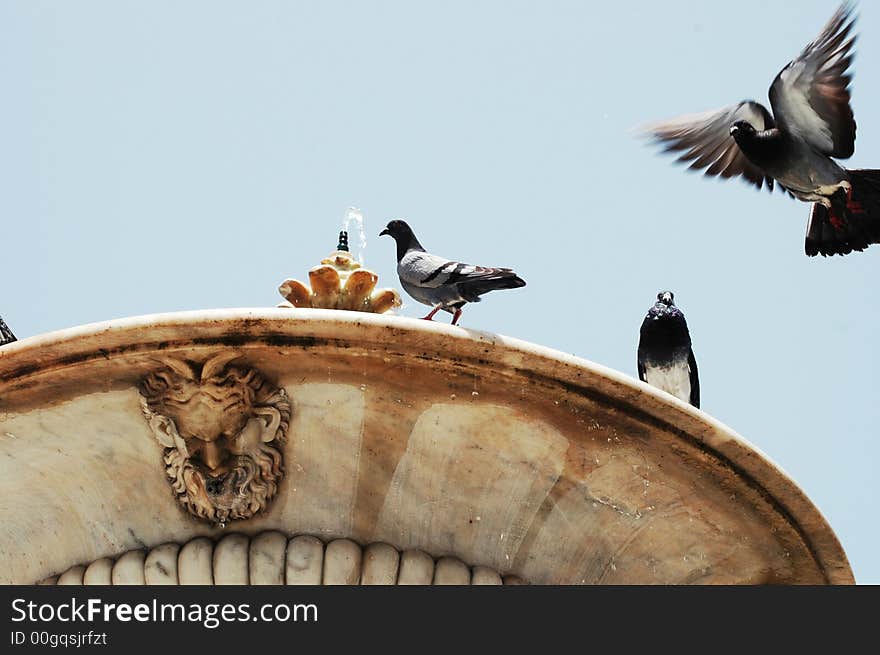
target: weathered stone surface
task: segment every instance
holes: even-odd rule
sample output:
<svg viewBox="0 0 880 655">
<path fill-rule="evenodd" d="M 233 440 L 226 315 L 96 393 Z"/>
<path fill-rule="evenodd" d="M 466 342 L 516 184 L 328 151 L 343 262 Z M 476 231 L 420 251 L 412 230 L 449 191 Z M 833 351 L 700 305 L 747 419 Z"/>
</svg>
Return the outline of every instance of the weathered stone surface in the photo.
<svg viewBox="0 0 880 655">
<path fill-rule="evenodd" d="M 135 567 L 142 565 L 144 584 L 285 584 L 344 584 L 348 585 L 443 584 L 502 584 L 500 573 L 484 566 L 474 567 L 473 571 L 457 558 L 443 557 L 436 564 L 431 556 L 421 551 L 408 551 L 403 555 L 388 543 L 372 543 L 363 548 L 352 540 L 338 539 L 325 543 L 311 535 L 300 535 L 291 539 L 276 531 L 266 531 L 251 537 L 241 534 L 224 535 L 215 545 L 205 538 L 197 538 L 184 545 L 167 543 L 154 548 L 143 558 L 142 550 L 125 553 L 118 561 L 107 558 L 72 567 L 61 576 L 45 579 L 38 584 L 140 584 L 141 576 Z M 509 575 L 510 585 L 523 582 Z"/>
<path fill-rule="evenodd" d="M 213 572 L 214 584 L 221 585 L 247 585 L 249 581 L 249 539 L 243 534 L 230 534 L 220 540 L 215 546 L 213 556 Z"/>
<path fill-rule="evenodd" d="M 144 576 L 146 585 L 175 585 L 179 583 L 178 572 L 178 561 L 180 548 L 178 544 L 168 543 L 155 547 L 147 554 L 144 565 Z"/>
<path fill-rule="evenodd" d="M 111 581 L 113 585 L 145 585 L 144 569 L 145 555 L 143 551 L 139 550 L 133 550 L 122 555 L 114 564 L 111 573 Z"/>
<path fill-rule="evenodd" d="M 322 584 L 324 551 L 324 545 L 318 538 L 308 535 L 300 535 L 289 540 L 287 548 L 286 573 L 286 585 L 315 585 Z"/>
<path fill-rule="evenodd" d="M 433 584 L 438 585 L 469 585 L 471 582 L 471 573 L 469 568 L 462 562 L 456 558 L 444 557 L 437 561 L 434 572 L 434 577 Z"/>
<path fill-rule="evenodd" d="M 76 565 L 67 570 L 58 577 L 57 584 L 60 585 L 82 585 L 85 567 L 81 565 Z"/>
<path fill-rule="evenodd" d="M 329 543 L 326 548 L 324 558 L 323 585 L 355 585 L 359 584 L 360 579 L 362 552 L 361 547 L 353 541 L 346 539 L 338 539 Z"/>
<path fill-rule="evenodd" d="M 113 560 L 106 558 L 101 558 L 88 565 L 83 575 L 82 583 L 86 585 L 108 585 L 112 584 L 112 578 Z"/>
<path fill-rule="evenodd" d="M 631 378 L 583 360 L 509 338 L 429 322 L 359 312 L 271 309 L 194 312 L 114 321 L 17 341 L 0 348 L 0 497 L 16 500 L 0 509 L 0 551 L 5 554 L 0 583 L 28 583 L 58 575 L 59 582 L 79 579 L 71 567 L 122 554 L 170 543 L 181 544 L 177 575 L 181 583 L 213 583 L 213 544 L 229 531 L 195 519 L 180 507 L 166 480 L 163 448 L 141 411 L 138 383 L 169 360 L 202 363 L 220 355 L 237 353 L 236 366 L 257 371 L 286 394 L 294 408 L 283 452 L 285 474 L 270 505 L 234 526 L 249 536 L 268 531 L 321 537 L 316 545 L 297 537 L 286 544 L 285 582 L 350 580 L 372 570 L 373 562 L 355 565 L 334 553 L 326 563 L 323 543 L 345 538 L 355 545 L 385 542 L 400 552 L 398 584 L 429 584 L 448 575 L 446 563 L 435 573 L 434 557 L 454 557 L 468 566 L 478 563 L 498 572 L 505 582 L 572 584 L 695 583 L 853 583 L 844 551 L 819 511 L 786 475 L 738 435 L 709 416 Z M 252 575 L 250 550 L 234 563 L 239 580 Z M 474 569 L 472 582 L 488 578 Z"/>
<path fill-rule="evenodd" d="M 196 538 L 183 545 L 178 555 L 178 571 L 179 583 L 185 585 L 209 585 L 214 584 L 213 569 L 213 557 L 214 545 L 208 538 Z"/>
<path fill-rule="evenodd" d="M 501 577 L 496 571 L 484 566 L 475 566 L 472 571 L 471 584 L 474 585 L 501 585 L 502 581 Z"/>
<path fill-rule="evenodd" d="M 403 585 L 430 585 L 434 578 L 434 570 L 435 566 L 434 561 L 428 554 L 418 550 L 406 550 L 401 555 L 401 559 L 398 580 L 398 584 Z"/>
<path fill-rule="evenodd" d="M 399 552 L 389 544 L 383 543 L 374 543 L 364 549 L 362 571 L 360 585 L 395 585 L 397 581 L 400 558 Z"/>
<path fill-rule="evenodd" d="M 249 550 L 249 572 L 250 584 L 257 585 L 282 585 L 285 581 L 286 552 L 288 540 L 284 534 L 272 531 L 262 533 L 251 540 Z"/>
</svg>

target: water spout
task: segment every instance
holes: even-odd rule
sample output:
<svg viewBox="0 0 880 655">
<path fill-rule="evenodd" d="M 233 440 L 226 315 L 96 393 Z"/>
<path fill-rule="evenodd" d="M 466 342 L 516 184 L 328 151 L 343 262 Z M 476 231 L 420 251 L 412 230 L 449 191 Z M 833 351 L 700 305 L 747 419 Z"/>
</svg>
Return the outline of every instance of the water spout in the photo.
<svg viewBox="0 0 880 655">
<path fill-rule="evenodd" d="M 342 225 L 342 230 L 347 232 L 353 236 L 352 241 L 356 241 L 357 245 L 357 250 L 351 254 L 363 265 L 365 264 L 365 251 L 367 243 L 363 214 L 359 208 L 351 206 L 347 208 Z M 355 232 L 350 228 L 353 222 L 356 227 Z"/>
</svg>

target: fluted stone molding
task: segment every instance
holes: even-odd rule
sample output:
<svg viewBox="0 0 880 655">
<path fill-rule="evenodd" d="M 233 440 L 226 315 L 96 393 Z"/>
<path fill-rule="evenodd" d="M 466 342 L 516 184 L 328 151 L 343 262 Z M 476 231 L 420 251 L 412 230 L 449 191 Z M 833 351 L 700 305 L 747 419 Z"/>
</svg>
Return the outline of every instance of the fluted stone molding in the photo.
<svg viewBox="0 0 880 655">
<path fill-rule="evenodd" d="M 431 322 L 372 313 L 298 308 L 219 310 L 145 316 L 84 326 L 14 342 L 0 350 L 0 583 L 25 584 L 55 576 L 58 583 L 214 583 L 216 561 L 225 562 L 219 581 L 279 580 L 300 584 L 369 582 L 419 584 L 526 580 L 533 584 L 672 584 L 853 583 L 853 576 L 842 547 L 822 514 L 790 477 L 749 442 L 705 413 L 635 379 L 586 360 L 507 337 Z M 222 527 L 184 512 L 167 479 L 161 444 L 141 411 L 140 384 L 163 360 L 201 365 L 215 357 L 235 355 L 234 366 L 258 372 L 289 401 L 292 411 L 282 450 L 285 473 L 265 510 Z"/>
<path fill-rule="evenodd" d="M 58 575 L 52 576 L 37 583 L 41 585 L 173 585 L 177 584 L 258 585 L 509 585 L 525 584 L 518 576 L 504 576 L 485 566 L 472 567 L 453 557 L 433 558 L 423 551 L 411 550 L 402 553 L 387 543 L 374 543 L 364 547 L 349 539 L 335 539 L 326 543 L 311 535 L 300 535 L 289 538 L 278 531 L 267 531 L 250 538 L 242 534 L 231 533 L 216 542 L 200 537 L 182 545 L 170 543 L 160 545 L 147 552 L 136 550 L 125 553 L 115 560 L 103 558 L 86 565 L 76 565 Z"/>
</svg>

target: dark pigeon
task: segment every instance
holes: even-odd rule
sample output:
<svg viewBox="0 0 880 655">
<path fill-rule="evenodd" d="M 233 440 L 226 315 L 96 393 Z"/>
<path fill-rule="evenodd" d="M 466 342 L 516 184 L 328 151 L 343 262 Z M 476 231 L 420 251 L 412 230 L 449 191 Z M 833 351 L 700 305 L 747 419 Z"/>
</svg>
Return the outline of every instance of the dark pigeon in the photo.
<svg viewBox="0 0 880 655">
<path fill-rule="evenodd" d="M 847 170 L 833 160 L 850 158 L 854 151 L 856 125 L 850 105 L 850 66 L 856 37 L 851 35 L 855 20 L 852 3 L 844 2 L 818 36 L 776 76 L 768 92 L 773 115 L 762 104 L 748 100 L 721 109 L 646 126 L 645 131 L 664 144 L 666 152 L 680 152 L 679 161 L 690 162 L 690 169 L 705 169 L 705 175 L 727 178 L 738 176 L 760 189 L 765 185 L 772 191 L 775 185 L 796 198 L 813 204 L 807 227 L 805 249 L 807 255 L 844 255 L 880 242 L 880 170 Z"/>
<path fill-rule="evenodd" d="M 648 312 L 641 326 L 637 358 L 639 378 L 643 381 L 664 391 L 698 408 L 700 407 L 700 391 L 697 364 L 693 353 L 691 339 L 684 315 L 674 303 L 674 296 L 672 292 L 664 291 L 658 294 L 657 301 Z"/>
<path fill-rule="evenodd" d="M 0 316 L 0 346 L 16 341 L 16 337 L 8 327 Z"/>
<path fill-rule="evenodd" d="M 466 303 L 481 301 L 480 296 L 490 291 L 523 287 L 526 283 L 509 268 L 495 268 L 471 265 L 449 260 L 426 252 L 417 239 L 409 225 L 404 220 L 392 220 L 379 235 L 390 235 L 395 239 L 397 248 L 397 270 L 401 284 L 407 293 L 419 302 L 432 307 L 432 311 L 423 318 L 430 321 L 440 309 L 453 314 L 452 325 L 457 324 Z"/>
</svg>

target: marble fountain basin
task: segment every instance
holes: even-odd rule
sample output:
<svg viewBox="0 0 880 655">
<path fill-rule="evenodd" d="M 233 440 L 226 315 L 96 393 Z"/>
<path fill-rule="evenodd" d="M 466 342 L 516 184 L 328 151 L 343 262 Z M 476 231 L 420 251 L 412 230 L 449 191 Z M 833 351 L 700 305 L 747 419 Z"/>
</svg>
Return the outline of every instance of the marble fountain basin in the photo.
<svg viewBox="0 0 880 655">
<path fill-rule="evenodd" d="M 150 315 L 82 326 L 26 339 L 0 348 L 0 583 L 56 582 L 421 583 L 646 584 L 852 584 L 853 575 L 840 544 L 820 512 L 791 479 L 755 447 L 710 416 L 628 376 L 573 356 L 507 337 L 403 317 L 318 309 L 233 309 Z M 284 472 L 271 499 L 248 518 L 211 522 L 188 511 L 170 485 L 162 445 L 145 417 L 141 396 L 144 380 L 170 360 L 198 364 L 219 357 L 255 371 L 286 395 L 291 411 L 282 450 Z"/>
</svg>

